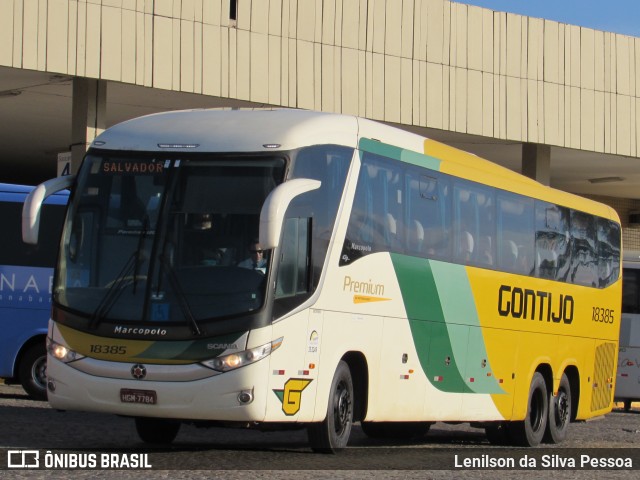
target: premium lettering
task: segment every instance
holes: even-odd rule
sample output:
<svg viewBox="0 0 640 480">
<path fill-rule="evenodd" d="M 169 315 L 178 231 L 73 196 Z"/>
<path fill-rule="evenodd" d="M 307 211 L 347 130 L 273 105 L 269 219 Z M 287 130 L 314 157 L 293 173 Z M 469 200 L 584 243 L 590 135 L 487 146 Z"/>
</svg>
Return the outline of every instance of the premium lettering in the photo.
<svg viewBox="0 0 640 480">
<path fill-rule="evenodd" d="M 365 282 L 353 280 L 350 276 L 345 276 L 343 284 L 343 291 L 348 291 L 354 293 L 366 294 L 375 295 L 384 295 L 384 284 L 376 284 L 372 283 L 371 279 Z"/>
<path fill-rule="evenodd" d="M 506 285 L 501 285 L 498 292 L 498 312 L 500 316 L 549 322 L 571 324 L 574 316 L 574 300 L 572 296 L 562 294 L 554 296 L 552 292 L 548 292 L 517 287 L 513 287 Z"/>
</svg>

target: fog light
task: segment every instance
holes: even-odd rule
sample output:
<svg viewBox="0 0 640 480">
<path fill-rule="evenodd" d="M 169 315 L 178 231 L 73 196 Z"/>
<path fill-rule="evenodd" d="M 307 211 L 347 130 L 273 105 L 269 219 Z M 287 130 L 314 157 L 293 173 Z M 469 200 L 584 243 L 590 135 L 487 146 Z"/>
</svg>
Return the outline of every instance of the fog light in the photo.
<svg viewBox="0 0 640 480">
<path fill-rule="evenodd" d="M 253 400 L 253 391 L 251 390 L 244 390 L 239 393 L 238 397 L 238 401 L 242 404 L 248 404 L 252 402 Z"/>
<path fill-rule="evenodd" d="M 47 384 L 47 389 L 53 393 L 56 389 L 56 385 L 53 379 L 48 379 Z"/>
</svg>

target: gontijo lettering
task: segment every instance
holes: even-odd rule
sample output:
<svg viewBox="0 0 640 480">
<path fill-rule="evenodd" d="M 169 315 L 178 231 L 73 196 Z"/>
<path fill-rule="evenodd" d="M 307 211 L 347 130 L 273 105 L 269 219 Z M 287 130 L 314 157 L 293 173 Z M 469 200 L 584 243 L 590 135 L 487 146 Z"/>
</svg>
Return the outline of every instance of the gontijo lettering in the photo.
<svg viewBox="0 0 640 480">
<path fill-rule="evenodd" d="M 500 285 L 498 293 L 498 312 L 500 316 L 535 320 L 559 323 L 572 324 L 574 313 L 574 300 L 572 296 L 560 294 L 554 298 L 552 292 L 548 292 L 505 285 Z"/>
</svg>

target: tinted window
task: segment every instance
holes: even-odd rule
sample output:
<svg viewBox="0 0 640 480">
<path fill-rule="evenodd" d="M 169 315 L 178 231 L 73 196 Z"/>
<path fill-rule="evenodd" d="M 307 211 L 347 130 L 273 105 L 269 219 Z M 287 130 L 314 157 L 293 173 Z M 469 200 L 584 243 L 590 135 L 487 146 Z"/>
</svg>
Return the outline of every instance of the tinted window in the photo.
<svg viewBox="0 0 640 480">
<path fill-rule="evenodd" d="M 40 219 L 39 244 L 35 245 L 30 245 L 23 243 L 21 235 L 22 211 L 23 203 L 15 202 L 0 202 L 0 215 L 6 227 L 0 237 L 0 264 L 9 265 L 53 268 L 56 261 L 64 215 L 66 207 L 61 205 L 44 205 L 41 212 Z"/>
<path fill-rule="evenodd" d="M 614 222 L 601 218 L 597 218 L 597 243 L 599 263 L 598 264 L 598 270 L 599 286 L 604 287 L 613 283 L 618 279 L 620 270 L 620 257 L 621 243 L 620 226 Z"/>
<path fill-rule="evenodd" d="M 544 202 L 537 202 L 535 211 L 536 275 L 542 278 L 566 281 L 570 264 L 569 231 L 569 209 Z"/>
<path fill-rule="evenodd" d="M 512 273 L 602 288 L 618 280 L 620 268 L 620 226 L 614 222 L 575 210 L 461 179 L 375 155 L 364 153 L 340 265 L 344 265 L 370 253 L 392 252 L 465 264 Z"/>
<path fill-rule="evenodd" d="M 622 313 L 636 314 L 640 313 L 640 297 L 639 293 L 640 283 L 640 270 L 632 269 L 623 269 L 623 282 L 622 305 Z"/>
<path fill-rule="evenodd" d="M 451 228 L 451 216 L 450 183 L 448 178 L 431 171 L 427 176 L 423 172 L 410 170 L 405 176 L 406 198 L 406 253 L 414 256 L 437 258 L 449 258 L 451 254 L 452 237 Z"/>
<path fill-rule="evenodd" d="M 495 256 L 495 203 L 493 190 L 487 187 L 469 182 L 457 181 L 454 184 L 454 218 L 453 223 L 454 261 L 458 263 L 468 263 L 493 268 Z"/>
<path fill-rule="evenodd" d="M 571 250 L 572 252 L 569 282 L 587 286 L 598 286 L 598 263 L 596 243 L 596 238 L 595 217 L 584 213 L 572 210 L 571 213 L 570 232 Z"/>
<path fill-rule="evenodd" d="M 532 275 L 534 271 L 534 237 L 531 233 L 533 229 L 533 221 L 534 201 L 529 198 L 507 192 L 498 192 L 498 227 L 499 231 L 497 251 L 498 259 L 498 268 L 505 271 L 527 275 Z"/>
</svg>

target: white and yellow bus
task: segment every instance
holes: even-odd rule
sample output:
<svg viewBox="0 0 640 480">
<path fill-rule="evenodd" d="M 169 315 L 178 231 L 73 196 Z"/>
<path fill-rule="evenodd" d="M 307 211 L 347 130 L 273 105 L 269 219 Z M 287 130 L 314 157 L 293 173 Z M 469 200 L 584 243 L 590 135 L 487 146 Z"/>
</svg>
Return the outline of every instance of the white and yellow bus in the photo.
<svg viewBox="0 0 640 480">
<path fill-rule="evenodd" d="M 291 110 L 231 111 L 195 110 L 152 115 L 113 126 L 93 141 L 75 180 L 53 287 L 53 310 L 48 335 L 48 399 L 55 409 L 108 412 L 135 418 L 140 437 L 149 443 L 172 442 L 182 422 L 214 425 L 307 428 L 312 449 L 331 452 L 346 447 L 354 421 L 371 437 L 424 435 L 434 421 L 468 422 L 485 429 L 491 442 L 524 445 L 563 441 L 569 422 L 602 415 L 612 409 L 620 320 L 620 223 L 610 207 L 549 188 L 477 157 L 411 133 L 356 117 Z M 64 179 L 43 183 L 24 205 L 24 240 L 36 243 L 40 199 L 72 182 Z"/>
</svg>

